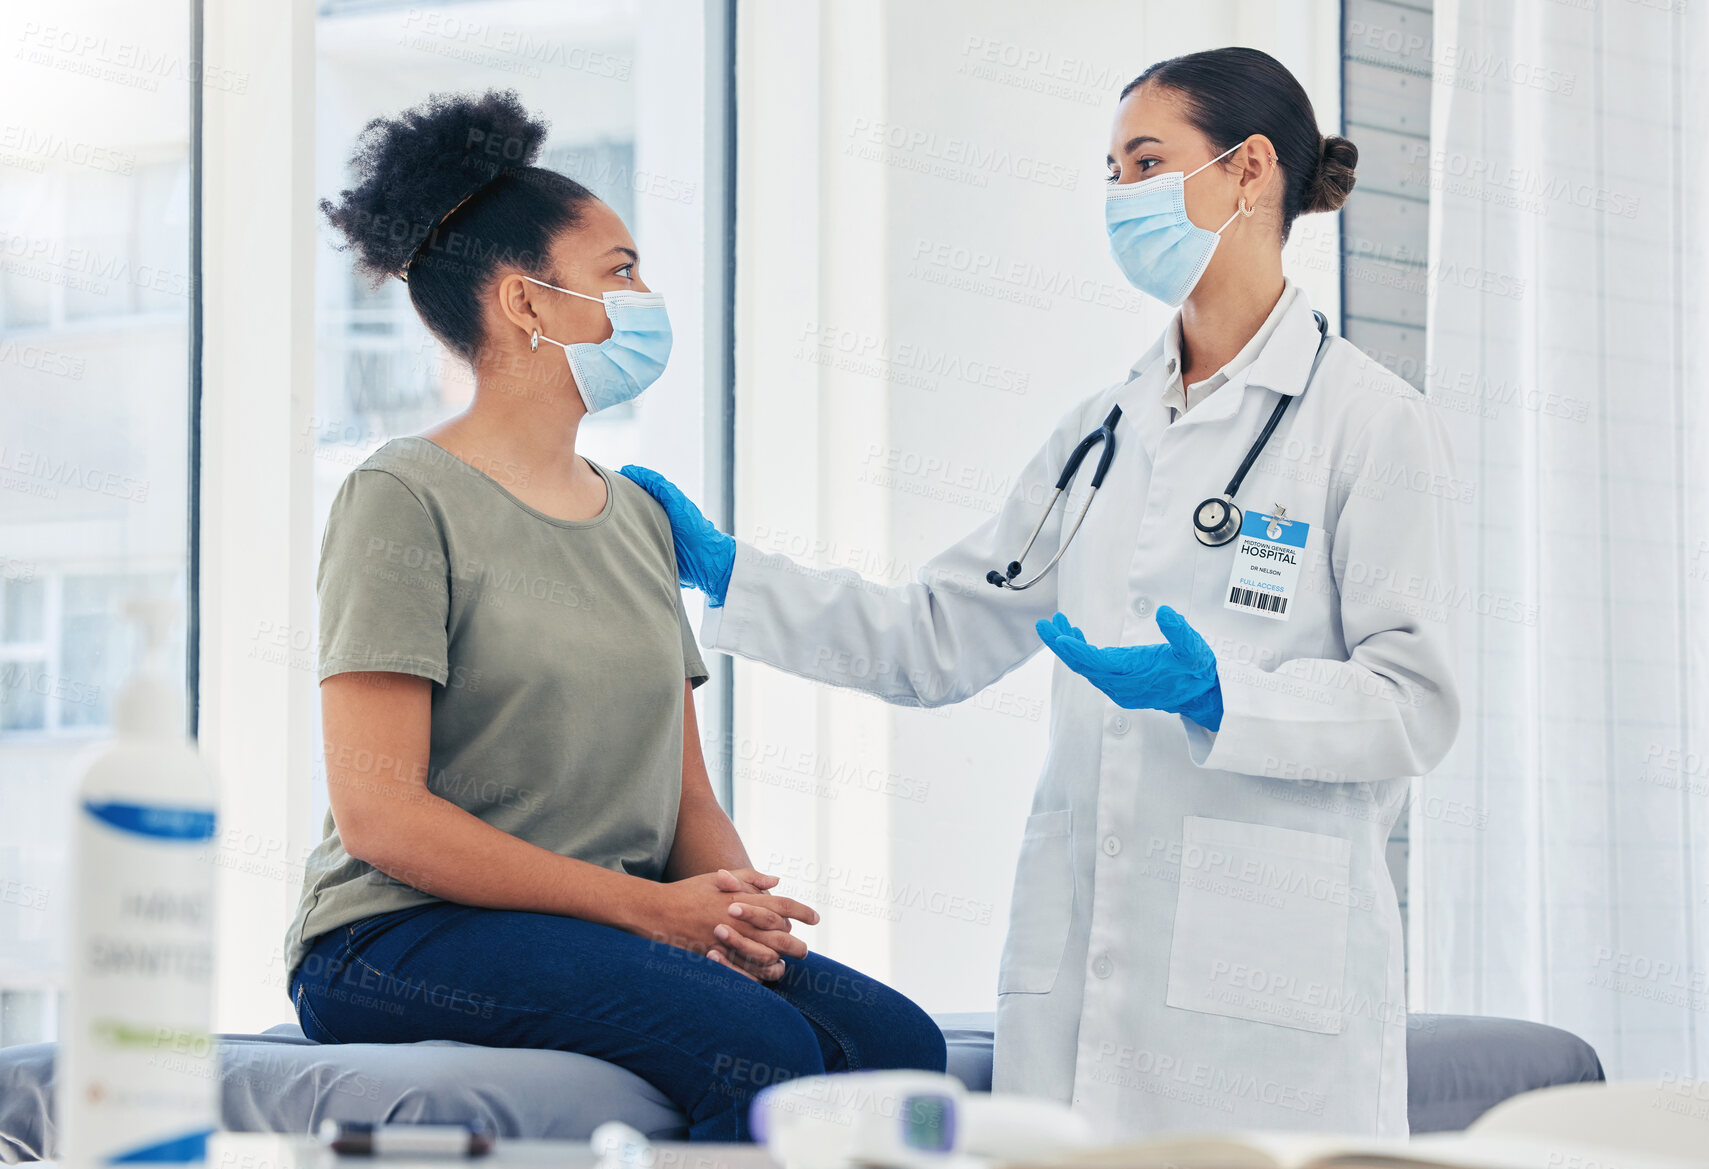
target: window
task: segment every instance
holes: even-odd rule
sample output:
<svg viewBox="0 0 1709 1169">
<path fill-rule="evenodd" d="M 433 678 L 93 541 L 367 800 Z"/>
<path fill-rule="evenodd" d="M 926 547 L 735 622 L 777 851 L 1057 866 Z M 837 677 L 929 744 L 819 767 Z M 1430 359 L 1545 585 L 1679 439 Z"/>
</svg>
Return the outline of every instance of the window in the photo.
<svg viewBox="0 0 1709 1169">
<path fill-rule="evenodd" d="M 4 20 L 12 47 L 0 79 L 0 104 L 11 112 L 0 134 L 0 539 L 0 844 L 0 1045 L 52 1039 L 57 1027 L 62 947 L 70 903 L 67 862 L 73 793 L 87 748 L 109 731 L 112 698 L 138 650 L 123 618 L 123 601 L 140 594 L 186 598 L 189 384 L 191 87 L 184 64 L 191 54 L 189 0 L 68 0 L 53 6 L 52 20 Z"/>
<path fill-rule="evenodd" d="M 111 725 L 111 700 L 122 683 L 131 648 L 122 616 L 123 601 L 131 596 L 167 594 L 174 584 L 169 574 L 75 573 L 39 578 L 0 579 L 0 733 L 104 731 Z M 182 660 L 182 638 L 174 658 Z"/>
<path fill-rule="evenodd" d="M 46 728 L 48 715 L 44 684 L 48 672 L 45 613 L 45 586 L 41 580 L 21 578 L 0 583 L 0 687 L 0 732 Z"/>
</svg>

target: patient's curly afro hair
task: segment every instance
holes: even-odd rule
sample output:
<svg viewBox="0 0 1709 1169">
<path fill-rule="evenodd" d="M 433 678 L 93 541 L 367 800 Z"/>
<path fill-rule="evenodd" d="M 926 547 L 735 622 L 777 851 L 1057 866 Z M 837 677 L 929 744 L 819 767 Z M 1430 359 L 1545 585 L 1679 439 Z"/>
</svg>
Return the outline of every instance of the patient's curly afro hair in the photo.
<svg viewBox="0 0 1709 1169">
<path fill-rule="evenodd" d="M 355 255 L 355 268 L 375 286 L 394 275 L 406 279 L 411 300 L 424 323 L 454 352 L 472 361 L 483 343 L 479 303 L 482 293 L 502 270 L 518 269 L 544 279 L 552 240 L 580 222 L 584 206 L 596 197 L 582 185 L 562 174 L 533 165 L 550 125 L 529 115 L 513 89 L 480 95 L 436 94 L 392 118 L 375 118 L 360 132 L 350 164 L 355 185 L 318 205 Z"/>
</svg>

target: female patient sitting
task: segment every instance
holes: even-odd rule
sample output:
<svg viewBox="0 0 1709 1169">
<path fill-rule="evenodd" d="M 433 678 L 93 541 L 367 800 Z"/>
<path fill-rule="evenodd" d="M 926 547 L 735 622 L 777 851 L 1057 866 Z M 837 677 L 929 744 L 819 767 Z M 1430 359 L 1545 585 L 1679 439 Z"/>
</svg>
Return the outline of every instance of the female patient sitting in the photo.
<svg viewBox="0 0 1709 1169">
<path fill-rule="evenodd" d="M 349 243 L 364 276 L 403 278 L 422 322 L 474 371 L 473 405 L 423 434 L 391 440 L 345 478 L 330 511 L 319 563 L 319 669 L 330 809 L 285 946 L 290 990 L 304 1034 L 322 1043 L 444 1040 L 575 1051 L 619 1064 L 653 1083 L 687 1115 L 691 1140 L 746 1140 L 750 1098 L 765 1084 L 828 1069 L 946 1067 L 945 1039 L 930 1017 L 895 990 L 807 949 L 791 925 L 819 921 L 812 908 L 768 892 L 777 878 L 756 871 L 711 789 L 699 747 L 691 687 L 707 678 L 682 606 L 669 523 L 640 487 L 575 453 L 584 414 L 633 398 L 662 370 L 671 339 L 662 300 L 642 283 L 636 245 L 617 214 L 574 180 L 532 165 L 546 130 L 506 91 L 478 97 L 441 97 L 365 128 L 353 161 L 357 185 L 321 207 Z"/>
</svg>

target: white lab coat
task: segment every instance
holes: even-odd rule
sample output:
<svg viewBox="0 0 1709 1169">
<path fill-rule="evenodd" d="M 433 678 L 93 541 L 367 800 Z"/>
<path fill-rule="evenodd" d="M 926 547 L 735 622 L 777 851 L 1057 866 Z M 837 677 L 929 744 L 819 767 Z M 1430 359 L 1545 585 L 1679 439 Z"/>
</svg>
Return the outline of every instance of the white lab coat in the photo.
<svg viewBox="0 0 1709 1169">
<path fill-rule="evenodd" d="M 1453 527 L 1458 494 L 1446 431 L 1426 398 L 1343 339 L 1333 337 L 1311 389 L 1291 405 L 1236 498 L 1243 506 L 1311 524 L 1295 600 L 1286 622 L 1224 607 L 1235 544 L 1206 549 L 1191 535 L 1191 509 L 1222 490 L 1279 398 L 1301 391 L 1320 336 L 1302 291 L 1252 363 L 1176 422 L 1162 402 L 1161 340 L 1136 363 L 1128 379 L 1067 411 L 994 516 L 921 568 L 917 582 L 886 588 L 740 546 L 724 606 L 707 610 L 702 644 L 910 706 L 965 700 L 1041 650 L 1033 622 L 1060 609 L 1098 646 L 1158 643 L 1157 605 L 1176 607 L 1215 649 L 1226 714 L 1216 734 L 1176 714 L 1123 709 L 1058 662 L 1051 681 L 1050 746 L 1023 836 L 1001 969 L 993 1088 L 1071 1102 L 1111 1137 L 1182 1128 L 1320 1129 L 1389 1136 L 1407 1134 L 1403 934 L 1384 847 L 1412 780 L 1442 759 L 1459 726 L 1450 625 L 1467 600 L 1456 584 Z M 1123 407 L 1110 474 L 1058 569 L 1029 591 L 998 590 L 983 577 L 1018 555 L 1071 449 L 1115 404 Z M 1029 569 L 1050 557 L 1065 526 L 1060 504 L 1028 561 Z M 1067 501 L 1072 516 L 1087 488 L 1095 451 Z"/>
</svg>

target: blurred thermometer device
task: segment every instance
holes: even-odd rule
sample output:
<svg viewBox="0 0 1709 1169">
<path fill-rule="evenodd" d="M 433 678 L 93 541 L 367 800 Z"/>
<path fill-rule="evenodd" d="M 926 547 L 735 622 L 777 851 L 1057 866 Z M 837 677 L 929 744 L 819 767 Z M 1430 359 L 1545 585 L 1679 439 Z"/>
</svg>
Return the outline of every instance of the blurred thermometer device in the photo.
<svg viewBox="0 0 1709 1169">
<path fill-rule="evenodd" d="M 955 1076 L 913 1071 L 861 1071 L 795 1079 L 763 1090 L 754 1100 L 751 1123 L 754 1134 L 787 1169 L 842 1169 L 852 1163 L 906 1169 L 933 1169 L 974 1164 L 985 1159 L 1037 1159 L 1092 1144 L 1095 1135 L 1086 1119 L 1058 1103 L 1020 1096 L 969 1092 Z"/>
</svg>

